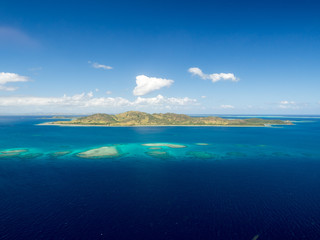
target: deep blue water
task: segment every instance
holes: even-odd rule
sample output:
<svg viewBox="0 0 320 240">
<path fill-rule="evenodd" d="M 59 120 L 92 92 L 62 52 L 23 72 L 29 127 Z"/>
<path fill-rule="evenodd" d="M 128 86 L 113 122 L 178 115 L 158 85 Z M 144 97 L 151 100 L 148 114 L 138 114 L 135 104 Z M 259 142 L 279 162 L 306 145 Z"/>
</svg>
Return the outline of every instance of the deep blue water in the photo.
<svg viewBox="0 0 320 240">
<path fill-rule="evenodd" d="M 34 125 L 47 120 L 30 117 L 0 117 L 0 152 L 23 149 L 27 151 L 13 156 L 0 156 L 0 239 L 170 239 L 233 239 L 237 240 L 248 239 L 320 239 L 320 118 L 315 116 L 308 118 L 298 116 L 292 119 L 296 125 L 276 128 L 188 127 L 72 127 L 40 126 Z M 118 158 L 86 159 L 77 157 L 77 153 L 103 146 L 114 146 L 122 153 Z M 185 145 L 185 148 L 175 149 L 161 146 L 161 151 L 166 153 L 165 157 L 155 157 L 147 154 L 151 149 L 140 145 L 144 143 L 172 143 Z M 52 152 L 69 151 L 68 155 L 53 157 Z M 196 145 L 196 143 L 206 143 L 209 145 Z"/>
</svg>

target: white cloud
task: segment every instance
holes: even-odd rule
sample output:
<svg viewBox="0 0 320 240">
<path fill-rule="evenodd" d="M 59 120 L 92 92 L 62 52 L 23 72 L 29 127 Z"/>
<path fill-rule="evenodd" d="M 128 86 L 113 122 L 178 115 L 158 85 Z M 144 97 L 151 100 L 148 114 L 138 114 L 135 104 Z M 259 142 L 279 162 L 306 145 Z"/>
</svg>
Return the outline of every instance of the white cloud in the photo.
<svg viewBox="0 0 320 240">
<path fill-rule="evenodd" d="M 13 91 L 17 89 L 16 87 L 6 86 L 7 83 L 20 82 L 24 82 L 29 81 L 28 77 L 22 76 L 15 73 L 1 72 L 0 75 L 0 90 L 9 91 Z"/>
<path fill-rule="evenodd" d="M 280 104 L 285 105 L 291 105 L 296 103 L 293 101 L 288 101 L 284 100 L 286 101 L 281 101 Z"/>
<path fill-rule="evenodd" d="M 302 109 L 306 109 L 310 107 L 310 104 L 309 103 L 299 102 L 285 100 L 283 101 L 279 101 L 281 102 L 277 103 L 277 107 L 281 109 L 290 109 L 295 110 Z"/>
<path fill-rule="evenodd" d="M 236 108 L 232 105 L 221 105 L 220 107 L 224 109 L 233 109 Z"/>
<path fill-rule="evenodd" d="M 205 96 L 201 96 L 202 99 L 205 99 L 207 97 Z"/>
<path fill-rule="evenodd" d="M 150 77 L 144 75 L 140 75 L 136 77 L 136 82 L 137 86 L 134 88 L 133 93 L 136 96 L 141 96 L 156 90 L 158 90 L 164 87 L 168 87 L 172 85 L 174 82 L 173 80 L 160 78 Z"/>
<path fill-rule="evenodd" d="M 106 91 L 107 96 L 108 95 L 111 95 L 112 93 L 112 92 L 108 90 L 109 91 Z"/>
<path fill-rule="evenodd" d="M 235 82 L 239 81 L 239 79 L 238 77 L 237 79 L 233 73 L 218 73 L 208 74 L 204 74 L 200 68 L 195 67 L 187 69 L 189 70 L 187 71 L 193 74 L 191 75 L 195 75 L 200 77 L 205 80 L 210 80 L 214 83 L 221 80 L 229 80 Z"/>
<path fill-rule="evenodd" d="M 69 110 L 72 112 L 76 111 L 81 112 L 95 111 L 98 109 L 104 111 L 107 109 L 115 109 L 118 111 L 122 108 L 127 108 L 130 110 L 133 108 L 147 107 L 166 108 L 167 106 L 174 107 L 196 105 L 198 100 L 186 97 L 184 98 L 165 97 L 161 95 L 151 98 L 137 97 L 135 100 L 131 101 L 125 98 L 119 97 L 94 97 L 92 91 L 86 94 L 84 93 L 71 96 L 65 95 L 61 97 L 0 97 L 0 107 L 12 110 L 15 108 L 23 108 L 23 111 L 34 111 L 35 108 L 39 111 L 47 111 L 53 109 L 57 111 Z"/>
<path fill-rule="evenodd" d="M 173 105 L 177 105 L 181 106 L 191 104 L 196 104 L 197 100 L 195 99 L 191 99 L 187 97 L 183 98 L 178 98 L 170 97 L 172 98 L 167 98 L 161 95 L 159 95 L 157 96 L 152 98 L 148 98 L 138 97 L 133 103 L 133 105 L 161 105 L 166 104 Z"/>
<path fill-rule="evenodd" d="M 90 98 L 94 97 L 93 96 L 93 92 L 92 91 L 88 93 L 87 92 L 87 96 Z"/>
<path fill-rule="evenodd" d="M 90 64 L 92 63 L 92 67 L 97 69 L 101 68 L 99 69 L 109 70 L 113 69 L 113 67 L 106 65 L 100 64 L 96 62 L 93 63 L 90 61 L 87 62 Z"/>
<path fill-rule="evenodd" d="M 0 85 L 0 92 L 1 90 L 4 91 L 14 91 L 18 88 L 14 87 L 9 87 Z"/>
<path fill-rule="evenodd" d="M 279 108 L 286 109 L 290 108 L 291 109 L 297 109 L 301 107 L 296 103 L 297 102 L 284 100 L 282 102 L 281 100 L 278 106 Z"/>
</svg>

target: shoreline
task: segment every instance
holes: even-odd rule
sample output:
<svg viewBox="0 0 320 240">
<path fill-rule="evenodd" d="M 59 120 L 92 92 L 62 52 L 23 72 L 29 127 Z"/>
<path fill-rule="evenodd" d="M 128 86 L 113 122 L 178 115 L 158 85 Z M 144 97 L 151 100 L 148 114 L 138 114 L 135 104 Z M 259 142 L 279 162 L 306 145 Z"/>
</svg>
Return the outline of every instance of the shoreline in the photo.
<svg viewBox="0 0 320 240">
<path fill-rule="evenodd" d="M 70 127 L 262 127 L 269 128 L 275 126 L 290 126 L 285 124 L 281 125 L 269 125 L 265 126 L 255 125 L 249 125 L 245 126 L 241 125 L 144 125 L 124 126 L 115 126 L 99 125 L 95 125 L 75 124 L 54 124 L 49 122 L 47 123 L 40 123 L 35 125 L 42 126 L 51 126 Z"/>
</svg>

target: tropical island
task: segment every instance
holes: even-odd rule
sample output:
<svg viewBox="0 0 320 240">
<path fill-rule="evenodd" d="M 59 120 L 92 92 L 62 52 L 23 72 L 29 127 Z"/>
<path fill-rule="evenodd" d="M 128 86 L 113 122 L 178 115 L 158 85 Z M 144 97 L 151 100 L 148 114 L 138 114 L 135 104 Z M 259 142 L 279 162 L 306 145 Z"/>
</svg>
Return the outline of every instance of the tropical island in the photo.
<svg viewBox="0 0 320 240">
<path fill-rule="evenodd" d="M 226 119 L 219 117 L 212 116 L 206 117 L 192 117 L 184 114 L 166 113 L 165 114 L 159 113 L 150 114 L 148 113 L 136 111 L 129 111 L 118 114 L 109 114 L 99 113 L 84 117 L 80 117 L 67 121 L 58 121 L 42 123 L 41 125 L 75 126 L 223 126 L 264 127 L 275 125 L 293 125 L 292 122 L 288 121 L 269 119 L 254 118 L 242 119 Z"/>
</svg>

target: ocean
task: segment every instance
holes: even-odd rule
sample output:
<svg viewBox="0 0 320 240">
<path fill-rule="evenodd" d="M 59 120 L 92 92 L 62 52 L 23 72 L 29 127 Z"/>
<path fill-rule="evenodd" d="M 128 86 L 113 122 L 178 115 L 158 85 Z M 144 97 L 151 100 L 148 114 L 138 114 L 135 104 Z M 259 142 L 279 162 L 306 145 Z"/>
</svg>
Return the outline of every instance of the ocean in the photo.
<svg viewBox="0 0 320 240">
<path fill-rule="evenodd" d="M 288 126 L 260 127 L 75 127 L 41 126 L 35 125 L 50 120 L 35 116 L 0 116 L 0 239 L 47 239 L 150 239 L 154 240 L 193 239 L 201 240 L 210 239 L 236 240 L 295 239 L 320 239 L 320 116 L 270 116 L 278 119 L 291 120 L 296 125 Z M 107 146 L 118 154 L 105 157 L 92 157 L 82 154 Z M 237 118 L 242 116 L 227 116 L 231 118 Z"/>
</svg>

